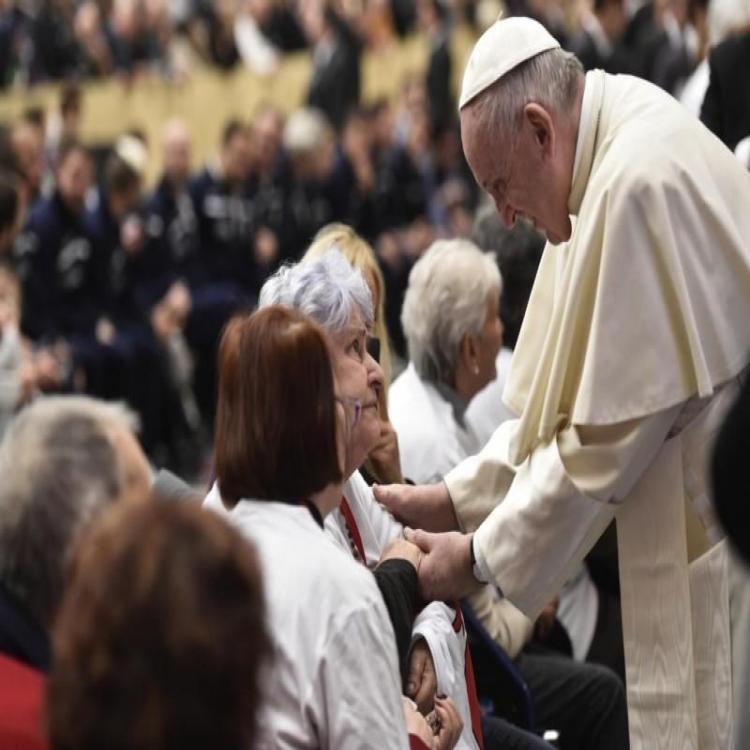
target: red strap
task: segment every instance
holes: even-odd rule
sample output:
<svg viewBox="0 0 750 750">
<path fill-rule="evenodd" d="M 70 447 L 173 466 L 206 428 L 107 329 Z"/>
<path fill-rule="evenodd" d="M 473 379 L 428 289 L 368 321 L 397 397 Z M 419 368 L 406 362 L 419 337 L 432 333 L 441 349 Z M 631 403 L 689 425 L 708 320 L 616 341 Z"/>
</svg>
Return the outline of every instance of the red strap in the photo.
<svg viewBox="0 0 750 750">
<path fill-rule="evenodd" d="M 477 694 L 472 660 L 468 640 L 467 638 L 465 650 L 465 678 L 472 722 L 472 730 L 480 750 L 484 750 L 483 735 L 481 725 L 481 709 Z M 459 603 L 454 601 L 452 604 L 455 609 L 456 615 L 453 623 L 454 631 L 459 632 L 464 626 L 463 619 Z"/>
<path fill-rule="evenodd" d="M 341 502 L 339 506 L 343 516 L 355 554 L 364 565 L 366 561 L 364 547 L 356 521 L 346 498 L 342 496 Z"/>
<path fill-rule="evenodd" d="M 428 746 L 423 742 L 421 738 L 416 735 L 410 734 L 409 736 L 410 746 L 410 750 L 429 750 Z"/>
<path fill-rule="evenodd" d="M 472 659 L 468 643 L 467 641 L 465 656 L 465 675 L 472 722 L 472 730 L 480 750 L 484 750 L 483 735 L 481 725 L 481 710 L 476 690 L 475 680 Z"/>
</svg>

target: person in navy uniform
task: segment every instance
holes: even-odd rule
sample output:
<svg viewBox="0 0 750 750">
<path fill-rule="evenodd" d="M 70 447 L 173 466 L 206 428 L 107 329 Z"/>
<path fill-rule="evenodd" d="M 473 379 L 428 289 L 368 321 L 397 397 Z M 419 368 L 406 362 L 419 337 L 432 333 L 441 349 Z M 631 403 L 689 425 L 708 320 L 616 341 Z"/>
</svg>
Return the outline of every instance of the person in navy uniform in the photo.
<svg viewBox="0 0 750 750">
<path fill-rule="evenodd" d="M 50 197 L 40 200 L 32 209 L 14 248 L 14 260 L 22 289 L 21 332 L 38 346 L 54 347 L 61 362 L 67 364 L 67 382 L 62 387 L 75 388 L 73 374 L 77 371 L 88 391 L 104 396 L 108 395 L 105 373 L 105 355 L 96 339 L 96 331 L 103 307 L 93 235 L 85 219 L 85 200 L 93 180 L 93 165 L 87 149 L 78 141 L 70 140 L 62 144 L 59 151 L 55 189 Z"/>
</svg>

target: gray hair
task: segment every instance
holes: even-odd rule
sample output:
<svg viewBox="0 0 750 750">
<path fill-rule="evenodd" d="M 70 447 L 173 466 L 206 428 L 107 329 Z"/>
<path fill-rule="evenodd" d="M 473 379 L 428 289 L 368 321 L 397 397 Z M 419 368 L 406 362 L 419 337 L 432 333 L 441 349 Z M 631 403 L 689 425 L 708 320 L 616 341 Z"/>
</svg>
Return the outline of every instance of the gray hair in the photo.
<svg viewBox="0 0 750 750">
<path fill-rule="evenodd" d="M 61 596 L 67 558 L 77 534 L 92 516 L 119 496 L 125 484 L 111 434 L 118 426 L 132 431 L 136 421 L 125 407 L 80 396 L 57 396 L 39 399 L 19 413 L 8 429 L 0 446 L 0 578 L 5 586 L 44 627 L 50 625 Z"/>
<path fill-rule="evenodd" d="M 352 267 L 339 250 L 334 247 L 316 259 L 282 267 L 266 281 L 261 290 L 258 307 L 278 304 L 301 311 L 313 319 L 329 332 L 334 333 L 344 329 L 348 325 L 354 310 L 359 310 L 367 326 L 372 325 L 374 320 L 372 299 L 370 291 L 360 272 Z"/>
<path fill-rule="evenodd" d="M 583 72 L 583 67 L 575 54 L 556 48 L 539 54 L 514 68 L 466 106 L 473 109 L 474 117 L 484 123 L 489 130 L 490 137 L 508 137 L 513 141 L 521 126 L 523 109 L 529 102 L 535 102 L 552 111 L 562 113 L 568 111 L 574 102 Z"/>
<path fill-rule="evenodd" d="M 489 253 L 484 253 L 469 240 L 441 240 L 434 243 L 412 268 L 402 310 L 401 320 L 408 343 L 409 357 L 420 377 L 430 382 L 452 383 L 459 360 L 461 343 L 465 334 L 479 335 L 486 319 L 488 298 L 492 294 L 501 294 L 502 280 L 494 257 Z"/>
</svg>

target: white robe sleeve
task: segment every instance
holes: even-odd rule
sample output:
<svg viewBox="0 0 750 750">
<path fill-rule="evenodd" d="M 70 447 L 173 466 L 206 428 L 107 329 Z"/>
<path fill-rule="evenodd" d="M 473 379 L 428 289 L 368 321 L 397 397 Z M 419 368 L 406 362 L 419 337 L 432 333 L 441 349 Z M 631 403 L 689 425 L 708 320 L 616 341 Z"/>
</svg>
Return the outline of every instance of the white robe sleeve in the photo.
<svg viewBox="0 0 750 750">
<path fill-rule="evenodd" d="M 561 586 L 613 518 L 617 503 L 625 497 L 658 451 L 681 409 L 680 405 L 647 417 L 609 426 L 570 426 L 558 432 L 550 442 L 538 446 L 519 467 L 509 461 L 509 447 L 518 421 L 502 424 L 483 451 L 459 465 L 445 480 L 462 526 L 466 529 L 476 528 L 475 545 L 478 565 L 514 604 L 533 620 Z"/>
</svg>

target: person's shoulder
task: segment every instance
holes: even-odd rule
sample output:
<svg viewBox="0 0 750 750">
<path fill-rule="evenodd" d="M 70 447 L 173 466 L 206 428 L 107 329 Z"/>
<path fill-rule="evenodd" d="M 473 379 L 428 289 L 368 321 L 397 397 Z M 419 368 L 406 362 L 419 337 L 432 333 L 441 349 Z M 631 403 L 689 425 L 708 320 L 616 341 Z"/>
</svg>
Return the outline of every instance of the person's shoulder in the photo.
<svg viewBox="0 0 750 750">
<path fill-rule="evenodd" d="M 228 513 L 228 517 L 257 547 L 273 590 L 304 592 L 305 600 L 334 605 L 338 602 L 345 608 L 368 607 L 378 595 L 377 587 L 369 571 L 333 542 L 315 523 L 305 507 L 275 502 L 253 501 L 242 501 Z M 213 492 L 204 502 L 204 507 L 216 509 L 221 503 Z"/>
<path fill-rule="evenodd" d="M 734 35 L 716 45 L 709 53 L 709 60 L 713 70 L 718 69 L 723 72 L 739 77 L 747 73 L 747 64 L 750 59 L 750 32 Z M 742 64 L 744 67 L 735 67 Z"/>
</svg>

